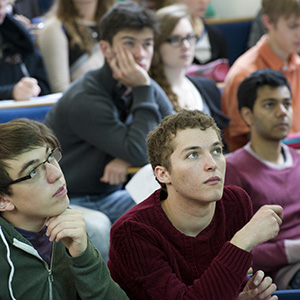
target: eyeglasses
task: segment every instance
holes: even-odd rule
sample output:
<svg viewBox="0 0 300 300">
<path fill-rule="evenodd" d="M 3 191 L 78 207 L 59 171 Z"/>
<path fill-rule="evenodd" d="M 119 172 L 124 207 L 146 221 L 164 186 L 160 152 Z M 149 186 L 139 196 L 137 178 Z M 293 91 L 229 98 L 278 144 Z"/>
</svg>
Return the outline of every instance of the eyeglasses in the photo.
<svg viewBox="0 0 300 300">
<path fill-rule="evenodd" d="M 51 151 L 46 160 L 37 165 L 35 168 L 30 171 L 28 175 L 15 180 L 11 181 L 7 186 L 21 182 L 27 180 L 31 179 L 38 176 L 42 174 L 42 168 L 45 164 L 46 163 L 53 164 L 54 161 L 58 162 L 61 160 L 62 156 L 62 154 L 60 148 L 55 148 L 55 149 Z"/>
<path fill-rule="evenodd" d="M 190 34 L 185 37 L 180 37 L 182 36 L 176 35 L 172 36 L 167 39 L 166 38 L 166 42 L 170 44 L 173 48 L 181 47 L 184 41 L 186 40 L 191 46 L 195 45 L 198 39 L 198 36 L 193 34 Z"/>
</svg>

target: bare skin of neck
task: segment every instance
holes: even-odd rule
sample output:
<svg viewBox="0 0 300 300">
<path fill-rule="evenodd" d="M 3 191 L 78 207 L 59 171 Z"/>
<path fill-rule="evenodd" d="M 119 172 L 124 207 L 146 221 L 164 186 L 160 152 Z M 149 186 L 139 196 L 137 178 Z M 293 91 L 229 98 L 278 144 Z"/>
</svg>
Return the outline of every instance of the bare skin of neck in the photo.
<svg viewBox="0 0 300 300">
<path fill-rule="evenodd" d="M 276 42 L 272 37 L 273 36 L 269 34 L 267 40 L 267 42 L 269 46 L 276 55 L 286 64 L 288 64 L 290 58 L 290 54 L 286 52 L 279 47 Z"/>
<path fill-rule="evenodd" d="M 255 153 L 265 160 L 275 164 L 279 165 L 284 163 L 284 157 L 282 153 L 282 149 L 280 141 L 265 140 L 252 135 L 251 140 L 251 147 Z"/>
<path fill-rule="evenodd" d="M 79 3 L 75 3 L 75 5 L 78 10 L 79 11 L 83 21 L 85 21 L 93 23 L 95 22 L 95 14 L 98 1 L 94 0 L 96 1 L 90 1 Z"/>
<path fill-rule="evenodd" d="M 202 205 L 195 201 L 195 203 L 182 201 L 173 201 L 175 198 L 169 195 L 167 199 L 161 202 L 162 207 L 168 218 L 175 228 L 182 233 L 188 236 L 195 237 L 207 227 L 211 222 L 215 212 L 216 203 L 214 202 L 206 203 Z"/>
</svg>

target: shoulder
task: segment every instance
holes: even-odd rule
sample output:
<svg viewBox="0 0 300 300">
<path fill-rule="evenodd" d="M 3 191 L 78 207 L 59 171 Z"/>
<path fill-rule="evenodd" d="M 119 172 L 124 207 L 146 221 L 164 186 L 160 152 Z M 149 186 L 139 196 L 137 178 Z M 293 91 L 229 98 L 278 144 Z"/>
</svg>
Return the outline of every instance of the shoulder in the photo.
<svg viewBox="0 0 300 300">
<path fill-rule="evenodd" d="M 196 76 L 187 76 L 188 79 L 196 85 L 201 87 L 213 89 L 217 89 L 217 87 L 214 81 L 210 79 L 202 77 Z"/>
<path fill-rule="evenodd" d="M 55 16 L 51 16 L 47 18 L 44 23 L 44 27 L 43 27 L 42 31 L 45 30 L 59 29 L 62 30 L 62 26 L 63 26 L 61 21 L 56 17 Z"/>
<path fill-rule="evenodd" d="M 244 163 L 248 163 L 249 155 L 247 151 L 243 147 L 236 150 L 235 151 L 228 154 L 227 153 L 226 160 L 226 167 L 228 164 L 232 165 L 236 165 L 236 166 L 240 165 Z"/>
<path fill-rule="evenodd" d="M 139 232 L 139 227 L 152 227 L 152 220 L 156 219 L 161 212 L 162 211 L 160 203 L 160 196 L 161 190 L 157 190 L 146 199 L 138 204 L 132 208 L 118 219 L 113 225 L 111 230 L 112 234 L 122 231 L 126 228 L 131 228 L 131 230 L 138 230 Z M 151 216 L 151 218 L 148 217 Z"/>
</svg>

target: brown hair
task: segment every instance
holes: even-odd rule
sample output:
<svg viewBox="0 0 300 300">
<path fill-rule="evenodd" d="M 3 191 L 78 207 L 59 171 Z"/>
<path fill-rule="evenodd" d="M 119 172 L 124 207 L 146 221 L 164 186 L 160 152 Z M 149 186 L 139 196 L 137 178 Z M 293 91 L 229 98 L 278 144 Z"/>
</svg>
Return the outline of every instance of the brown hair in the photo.
<svg viewBox="0 0 300 300">
<path fill-rule="evenodd" d="M 24 118 L 13 120 L 7 123 L 0 124 L 0 195 L 11 195 L 11 189 L 8 185 L 11 179 L 7 171 L 8 166 L 6 161 L 14 159 L 18 156 L 35 148 L 44 146 L 48 144 L 52 148 L 60 147 L 60 145 L 52 130 L 42 123 Z"/>
<path fill-rule="evenodd" d="M 76 8 L 74 4 L 73 0 L 56 0 L 54 4 L 47 15 L 48 16 L 56 16 L 63 24 L 66 30 L 70 37 L 72 46 L 77 45 L 86 51 L 91 51 L 95 43 L 94 39 L 92 36 L 92 32 L 81 22 L 81 18 L 80 13 Z M 99 27 L 100 22 L 101 18 L 115 2 L 114 0 L 98 0 L 97 7 L 95 13 L 94 20 L 95 24 Z"/>
<path fill-rule="evenodd" d="M 213 118 L 210 116 L 198 110 L 187 110 L 183 109 L 176 114 L 168 116 L 164 118 L 159 126 L 148 134 L 147 139 L 148 159 L 154 171 L 157 166 L 163 166 L 166 170 L 171 171 L 171 166 L 170 157 L 175 149 L 174 139 L 176 136 L 177 132 L 187 129 L 192 129 L 197 128 L 203 131 L 209 128 L 215 130 L 220 141 L 222 143 L 221 133 Z M 165 184 L 159 182 L 161 186 L 165 189 Z"/>
<path fill-rule="evenodd" d="M 292 16 L 300 17 L 300 0 L 262 0 L 262 8 L 263 14 L 264 14 L 268 15 L 270 19 L 273 23 L 277 23 L 279 17 L 283 17 L 288 18 Z"/>
<path fill-rule="evenodd" d="M 175 1 L 169 0 L 152 0 L 151 3 L 151 7 L 155 10 L 157 10 L 168 5 L 170 5 Z M 147 9 L 148 8 L 147 4 L 147 0 L 134 0 L 141 5 L 146 5 Z"/>
<path fill-rule="evenodd" d="M 162 44 L 165 43 L 166 39 L 169 38 L 174 29 L 180 20 L 186 18 L 191 19 L 186 6 L 182 4 L 175 4 L 173 5 L 167 6 L 157 11 L 156 13 L 160 28 L 160 34 L 155 37 L 154 46 L 154 52 L 150 69 L 149 73 L 152 78 L 160 85 L 165 92 L 169 98 L 173 105 L 175 110 L 178 111 L 181 109 L 178 102 L 178 97 L 173 91 L 164 73 L 163 64 L 161 59 L 159 50 Z"/>
</svg>

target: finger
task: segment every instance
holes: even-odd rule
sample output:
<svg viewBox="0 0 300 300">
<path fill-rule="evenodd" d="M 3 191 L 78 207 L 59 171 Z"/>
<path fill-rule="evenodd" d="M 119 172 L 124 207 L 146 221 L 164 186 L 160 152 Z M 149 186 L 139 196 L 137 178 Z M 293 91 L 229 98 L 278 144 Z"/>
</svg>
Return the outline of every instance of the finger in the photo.
<svg viewBox="0 0 300 300">
<path fill-rule="evenodd" d="M 133 56 L 131 52 L 130 52 L 125 48 L 123 48 L 119 47 L 117 51 L 119 66 L 121 70 L 122 70 L 124 74 L 130 73 L 135 67 L 135 61 Z"/>
<path fill-rule="evenodd" d="M 112 71 L 113 77 L 114 79 L 118 80 L 121 76 L 121 70 L 119 68 L 118 64 L 117 57 L 114 57 L 109 60 L 108 61 L 110 67 Z"/>
<path fill-rule="evenodd" d="M 275 212 L 276 216 L 278 216 L 282 222 L 283 214 L 283 208 L 279 205 L 266 205 Z"/>
<path fill-rule="evenodd" d="M 250 280 L 252 284 L 250 285 L 254 288 L 259 286 L 263 280 L 264 278 L 264 272 L 260 270 L 258 271 L 254 274 Z"/>
<path fill-rule="evenodd" d="M 266 289 L 265 289 L 261 292 L 259 292 L 259 295 L 260 299 L 269 299 L 271 295 L 275 292 L 277 288 L 276 284 L 272 283 L 273 284 L 269 284 Z"/>
<path fill-rule="evenodd" d="M 46 235 L 48 236 L 50 241 L 55 241 L 57 242 L 66 237 L 73 239 L 73 238 L 77 238 L 83 234 L 85 230 L 85 225 L 83 220 L 78 219 L 74 220 L 74 218 L 70 219 L 71 218 L 59 218 L 50 224 L 50 225 L 47 229 Z"/>
</svg>

